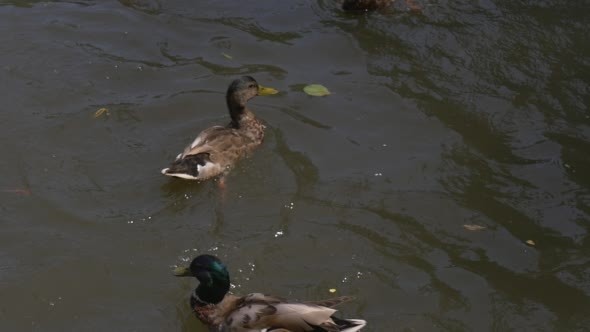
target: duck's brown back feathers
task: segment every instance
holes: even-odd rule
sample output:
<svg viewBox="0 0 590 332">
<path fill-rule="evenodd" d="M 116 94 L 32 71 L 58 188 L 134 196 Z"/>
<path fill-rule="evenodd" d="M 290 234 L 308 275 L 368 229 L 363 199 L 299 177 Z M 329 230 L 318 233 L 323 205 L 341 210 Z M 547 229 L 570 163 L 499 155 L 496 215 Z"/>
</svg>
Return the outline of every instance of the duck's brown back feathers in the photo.
<svg viewBox="0 0 590 332">
<path fill-rule="evenodd" d="M 351 300 L 351 297 L 342 297 L 319 301 L 302 303 L 288 302 L 283 299 L 258 293 L 252 293 L 240 298 L 232 295 L 227 295 L 221 303 L 217 304 L 215 312 L 212 312 L 209 306 L 195 308 L 197 315 L 202 322 L 210 326 L 234 332 L 258 331 L 264 329 L 272 329 L 269 331 L 309 332 L 314 331 L 318 332 L 357 331 L 366 323 L 361 320 L 355 320 L 339 319 L 332 316 L 337 310 L 319 304 L 330 305 L 337 305 Z"/>
<path fill-rule="evenodd" d="M 189 179 L 204 180 L 218 175 L 226 171 L 230 168 L 241 158 L 247 155 L 259 145 L 261 144 L 264 137 L 264 125 L 253 116 L 250 112 L 246 118 L 240 124 L 239 128 L 235 128 L 231 123 L 228 127 L 217 126 L 211 127 L 201 132 L 193 142 L 184 149 L 184 150 L 168 168 L 161 171 L 165 175 Z"/>
</svg>

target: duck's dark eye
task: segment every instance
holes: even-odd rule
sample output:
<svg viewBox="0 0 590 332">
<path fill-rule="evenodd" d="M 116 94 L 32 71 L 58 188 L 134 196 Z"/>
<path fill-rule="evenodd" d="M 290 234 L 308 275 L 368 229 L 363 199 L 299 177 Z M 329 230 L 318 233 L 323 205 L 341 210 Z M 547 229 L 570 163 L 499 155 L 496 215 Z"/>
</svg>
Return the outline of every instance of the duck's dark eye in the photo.
<svg viewBox="0 0 590 332">
<path fill-rule="evenodd" d="M 249 88 L 253 88 L 256 86 L 252 83 L 248 85 Z"/>
</svg>

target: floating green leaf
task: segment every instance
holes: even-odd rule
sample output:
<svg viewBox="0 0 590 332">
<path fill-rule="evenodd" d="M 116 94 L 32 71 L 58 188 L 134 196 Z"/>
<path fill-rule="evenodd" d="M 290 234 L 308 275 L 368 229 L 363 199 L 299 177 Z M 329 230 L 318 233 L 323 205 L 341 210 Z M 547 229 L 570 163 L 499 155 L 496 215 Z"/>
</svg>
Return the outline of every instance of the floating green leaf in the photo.
<svg viewBox="0 0 590 332">
<path fill-rule="evenodd" d="M 312 84 L 305 86 L 303 89 L 306 94 L 313 96 L 325 96 L 330 94 L 330 92 L 325 86 L 318 84 Z"/>
</svg>

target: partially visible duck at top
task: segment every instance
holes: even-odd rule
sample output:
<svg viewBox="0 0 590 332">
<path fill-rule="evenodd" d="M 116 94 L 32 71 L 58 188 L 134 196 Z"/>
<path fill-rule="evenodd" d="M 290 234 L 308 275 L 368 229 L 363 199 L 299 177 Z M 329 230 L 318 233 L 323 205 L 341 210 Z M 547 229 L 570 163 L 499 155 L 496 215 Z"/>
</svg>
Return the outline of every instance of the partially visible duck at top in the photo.
<svg viewBox="0 0 590 332">
<path fill-rule="evenodd" d="M 226 101 L 232 121 L 226 126 L 213 126 L 202 131 L 191 144 L 186 147 L 183 152 L 179 154 L 169 167 L 162 169 L 161 173 L 167 176 L 193 180 L 205 180 L 225 173 L 241 158 L 248 154 L 262 143 L 264 136 L 264 125 L 247 106 L 247 102 L 255 96 L 272 94 L 268 89 L 260 86 L 255 79 L 250 76 L 244 76 L 235 80 L 229 85 L 226 95 Z"/>
<path fill-rule="evenodd" d="M 344 0 L 342 6 L 343 10 L 353 11 L 370 10 L 375 10 L 388 8 L 392 4 L 393 0 Z"/>
<path fill-rule="evenodd" d="M 342 4 L 342 9 L 346 11 L 365 11 L 384 10 L 389 8 L 393 4 L 395 0 L 344 0 Z M 413 0 L 405 0 L 405 4 L 410 11 L 415 12 L 422 12 L 422 6 L 421 6 Z"/>
<path fill-rule="evenodd" d="M 356 332 L 361 330 L 366 324 L 365 320 L 336 318 L 335 311 L 332 307 L 352 299 L 351 297 L 342 297 L 313 302 L 295 302 L 259 293 L 252 293 L 242 297 L 234 295 L 228 293 L 230 288 L 230 276 L 225 266 L 217 257 L 210 255 L 200 255 L 193 259 L 188 268 L 182 267 L 178 268 L 173 272 L 177 276 L 192 276 L 198 279 L 199 284 L 192 294 L 190 300 L 190 305 L 201 322 L 208 326 L 213 331 L 238 332 L 337 332 Z"/>
</svg>

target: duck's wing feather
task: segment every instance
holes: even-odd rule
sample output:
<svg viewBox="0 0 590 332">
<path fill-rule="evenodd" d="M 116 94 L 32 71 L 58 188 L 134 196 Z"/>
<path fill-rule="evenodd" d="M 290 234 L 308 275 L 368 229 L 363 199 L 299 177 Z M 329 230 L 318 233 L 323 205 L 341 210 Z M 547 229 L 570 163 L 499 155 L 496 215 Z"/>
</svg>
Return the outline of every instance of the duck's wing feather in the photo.
<svg viewBox="0 0 590 332">
<path fill-rule="evenodd" d="M 164 175 L 196 180 L 202 180 L 216 176 L 224 172 L 236 162 L 239 158 L 247 153 L 252 146 L 252 140 L 247 136 L 241 134 L 236 128 L 218 126 L 214 126 L 202 131 L 192 143 L 185 148 L 183 152 L 178 155 L 176 159 L 169 167 L 162 170 Z"/>
<path fill-rule="evenodd" d="M 337 311 L 330 308 L 308 303 L 298 303 L 286 302 L 279 298 L 268 296 L 258 293 L 253 293 L 242 298 L 238 301 L 235 309 L 226 317 L 226 324 L 230 330 L 237 330 L 235 331 L 247 330 L 280 329 L 296 332 L 301 331 L 312 331 L 316 327 L 320 327 L 326 331 L 339 331 L 338 327 L 333 321 L 330 316 Z"/>
<path fill-rule="evenodd" d="M 215 150 L 215 148 L 221 141 L 234 139 L 234 137 L 239 137 L 234 128 L 219 126 L 213 126 L 202 131 L 195 139 L 191 144 L 186 147 L 182 153 L 177 156 L 177 160 L 185 157 L 188 155 L 195 155 L 201 153 L 210 153 L 211 150 Z"/>
</svg>

